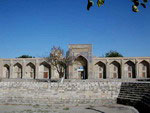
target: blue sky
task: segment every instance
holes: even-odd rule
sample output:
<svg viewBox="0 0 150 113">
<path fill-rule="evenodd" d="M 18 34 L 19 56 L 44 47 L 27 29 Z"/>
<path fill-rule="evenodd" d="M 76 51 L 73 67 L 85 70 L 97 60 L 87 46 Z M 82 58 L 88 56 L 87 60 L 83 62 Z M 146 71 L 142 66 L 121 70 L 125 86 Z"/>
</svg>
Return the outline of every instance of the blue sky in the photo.
<svg viewBox="0 0 150 113">
<path fill-rule="evenodd" d="M 67 50 L 69 44 L 93 44 L 93 54 L 96 56 L 101 56 L 110 50 L 116 50 L 121 53 L 126 57 L 145 56 L 150 56 L 150 1 L 148 4 L 146 9 L 140 8 L 140 13 L 135 13 L 131 11 L 132 3 L 128 0 L 106 0 L 105 5 L 99 8 L 95 5 L 88 11 L 86 10 L 87 0 L 0 0 L 0 58 L 14 58 L 21 55 L 26 54 L 38 57 L 47 56 L 52 46 L 59 46 L 66 50 Z"/>
</svg>

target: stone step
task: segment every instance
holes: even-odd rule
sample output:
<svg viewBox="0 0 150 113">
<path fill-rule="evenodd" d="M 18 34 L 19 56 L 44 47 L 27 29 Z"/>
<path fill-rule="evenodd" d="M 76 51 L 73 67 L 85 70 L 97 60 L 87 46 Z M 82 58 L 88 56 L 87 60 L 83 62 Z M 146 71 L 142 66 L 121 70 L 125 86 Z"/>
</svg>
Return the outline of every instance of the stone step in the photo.
<svg viewBox="0 0 150 113">
<path fill-rule="evenodd" d="M 132 88 L 133 89 L 127 88 L 129 89 L 121 89 L 120 92 L 124 91 L 123 92 L 129 91 L 127 92 L 150 92 L 150 89 L 148 88 L 142 89 L 138 88 L 140 89 L 136 89 Z"/>
<path fill-rule="evenodd" d="M 117 97 L 122 97 L 123 99 L 123 97 L 136 98 L 143 98 L 143 96 L 137 95 L 120 95 Z"/>
<path fill-rule="evenodd" d="M 144 104 L 150 108 L 150 102 L 148 102 L 144 100 L 145 101 L 142 101 Z"/>
<path fill-rule="evenodd" d="M 129 84 L 123 84 L 120 86 L 125 87 L 134 87 L 132 86 L 137 87 L 150 87 L 150 84 L 131 84 L 133 85 Z"/>
<path fill-rule="evenodd" d="M 118 96 L 118 98 L 130 99 L 134 99 L 137 100 L 135 99 L 140 100 L 142 99 L 142 97 L 138 97 L 128 96 Z"/>
<path fill-rule="evenodd" d="M 144 93 L 146 94 L 148 92 L 150 91 L 144 90 L 140 90 L 142 91 L 134 90 L 136 91 L 132 90 L 121 90 L 120 93 L 135 93 L 139 94 Z"/>
<path fill-rule="evenodd" d="M 140 88 L 146 87 L 150 87 L 149 83 L 148 85 L 142 85 L 144 84 L 140 85 L 141 84 L 135 85 L 124 85 L 126 84 L 120 86 L 123 88 L 128 88 L 126 87 L 131 88 L 135 88 L 133 87 L 137 88 L 135 87 L 142 87 Z"/>
<path fill-rule="evenodd" d="M 121 96 L 125 95 L 138 96 L 144 96 L 146 94 L 144 93 L 136 93 L 134 92 L 130 93 L 132 92 L 128 93 L 120 92 L 119 95 L 123 95 Z"/>
<path fill-rule="evenodd" d="M 132 88 L 128 88 L 130 87 L 126 88 L 121 88 L 121 90 L 136 90 L 140 91 L 141 90 L 146 90 L 150 91 L 150 88 L 149 90 L 150 87 L 141 88 L 140 87 L 134 88 L 136 87 Z"/>
<path fill-rule="evenodd" d="M 148 88 L 127 88 L 129 89 L 125 88 L 121 88 L 120 91 L 150 91 L 150 89 Z"/>
<path fill-rule="evenodd" d="M 123 83 L 121 86 L 120 92 L 118 97 L 117 99 L 117 103 L 119 104 L 130 105 L 135 107 L 136 108 L 142 108 L 140 107 L 145 108 L 143 107 L 147 108 L 145 109 L 150 108 L 150 83 Z"/>
<path fill-rule="evenodd" d="M 143 96 L 142 100 L 143 100 L 150 103 L 150 97 L 148 96 Z"/>
<path fill-rule="evenodd" d="M 134 85 L 128 84 L 123 84 L 120 86 L 125 87 L 133 87 L 131 86 L 138 87 L 136 86 L 141 87 L 145 87 L 143 86 L 148 87 L 150 86 L 149 84 L 132 84 Z"/>
<path fill-rule="evenodd" d="M 137 88 L 146 89 L 150 87 L 150 86 L 121 86 L 122 89 L 130 88 L 133 89 L 139 89 Z"/>
<path fill-rule="evenodd" d="M 118 94 L 126 94 L 124 95 L 128 94 L 132 94 L 131 95 L 133 94 L 140 95 L 146 95 L 148 93 L 146 92 L 141 93 L 143 92 L 121 92 Z"/>
<path fill-rule="evenodd" d="M 119 98 L 121 97 L 117 98 L 117 103 L 120 104 L 126 105 L 135 106 L 136 104 L 137 103 L 141 101 L 138 99 L 124 98 Z"/>
<path fill-rule="evenodd" d="M 139 93 L 140 94 L 136 93 L 132 92 L 133 93 L 122 93 L 122 92 L 118 95 L 123 95 L 121 96 L 125 95 L 138 96 L 142 96 L 146 95 L 142 93 L 143 94 Z"/>
<path fill-rule="evenodd" d="M 141 100 L 137 98 L 133 99 L 135 98 L 131 98 L 125 97 L 127 98 L 121 97 L 116 98 L 119 99 L 125 100 L 136 101 L 141 101 Z"/>
</svg>

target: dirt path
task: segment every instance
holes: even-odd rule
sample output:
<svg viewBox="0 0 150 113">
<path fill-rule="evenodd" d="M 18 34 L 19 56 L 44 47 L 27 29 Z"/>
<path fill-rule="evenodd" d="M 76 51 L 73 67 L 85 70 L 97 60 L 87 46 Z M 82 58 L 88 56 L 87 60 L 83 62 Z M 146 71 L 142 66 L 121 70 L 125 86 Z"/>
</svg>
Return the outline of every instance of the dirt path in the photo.
<svg viewBox="0 0 150 113">
<path fill-rule="evenodd" d="M 0 105 L 0 113 L 137 113 L 135 109 L 134 108 L 120 105 L 99 106 L 84 105 L 80 106 L 79 105 L 73 106 L 66 106 L 68 105 L 63 106 L 53 105 L 54 106 L 47 105 L 47 106 L 31 105 Z"/>
</svg>

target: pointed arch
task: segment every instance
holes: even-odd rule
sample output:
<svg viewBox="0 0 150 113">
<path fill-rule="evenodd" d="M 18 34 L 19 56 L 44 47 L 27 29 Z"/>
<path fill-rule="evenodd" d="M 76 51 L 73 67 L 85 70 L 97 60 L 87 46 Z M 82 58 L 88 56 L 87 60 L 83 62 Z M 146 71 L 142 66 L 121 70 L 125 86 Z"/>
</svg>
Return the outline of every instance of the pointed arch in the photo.
<svg viewBox="0 0 150 113">
<path fill-rule="evenodd" d="M 80 54 L 79 54 L 74 57 L 74 61 L 78 58 L 82 58 L 86 60 L 87 61 L 88 61 L 87 58 Z"/>
<path fill-rule="evenodd" d="M 87 60 L 84 56 L 80 55 L 76 57 L 75 60 L 76 61 L 81 61 L 79 62 L 83 64 L 81 65 L 86 65 L 88 61 Z"/>
<path fill-rule="evenodd" d="M 13 74 L 14 78 L 22 78 L 22 65 L 20 63 L 16 63 L 16 65 L 15 63 L 13 67 L 14 75 Z"/>
<path fill-rule="evenodd" d="M 39 66 L 40 72 L 39 78 L 41 78 L 44 79 L 42 78 L 47 79 L 51 79 L 51 67 L 49 63 L 48 65 L 48 63 L 44 61 L 45 62 L 40 63 L 40 68 Z"/>
<path fill-rule="evenodd" d="M 130 60 L 126 62 L 125 65 L 125 71 L 127 78 L 136 78 L 135 69 L 135 64 L 131 61 Z"/>
<path fill-rule="evenodd" d="M 96 66 L 97 64 L 97 70 L 99 78 L 107 79 L 106 78 L 106 65 L 102 62 L 100 61 L 95 64 Z"/>
<path fill-rule="evenodd" d="M 3 67 L 3 74 L 4 78 L 10 78 L 10 66 L 7 64 L 6 63 Z"/>
<path fill-rule="evenodd" d="M 140 62 L 139 65 L 139 77 L 142 78 L 150 78 L 150 66 L 148 62 L 144 60 Z"/>
<path fill-rule="evenodd" d="M 110 75 L 111 73 L 111 78 L 119 78 L 120 80 L 121 76 L 121 66 L 119 62 L 115 61 L 114 61 L 110 63 L 110 68 L 111 72 Z"/>
<path fill-rule="evenodd" d="M 35 65 L 33 63 L 29 62 L 26 66 L 26 70 L 25 77 L 23 78 L 31 79 L 35 79 Z"/>
<path fill-rule="evenodd" d="M 81 55 L 77 57 L 76 58 L 74 61 L 74 66 L 75 70 L 76 78 L 84 79 L 88 79 L 88 62 L 86 58 Z"/>
</svg>

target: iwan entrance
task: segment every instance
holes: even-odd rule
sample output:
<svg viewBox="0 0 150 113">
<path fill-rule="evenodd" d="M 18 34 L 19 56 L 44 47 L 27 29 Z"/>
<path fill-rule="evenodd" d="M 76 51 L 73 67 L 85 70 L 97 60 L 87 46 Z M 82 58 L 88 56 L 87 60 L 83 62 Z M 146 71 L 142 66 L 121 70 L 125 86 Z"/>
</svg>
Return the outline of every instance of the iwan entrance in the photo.
<svg viewBox="0 0 150 113">
<path fill-rule="evenodd" d="M 87 61 L 84 57 L 80 56 L 76 58 L 75 63 L 75 68 L 77 69 L 75 69 L 77 73 L 78 78 L 77 76 L 77 78 L 82 79 L 88 79 L 87 66 Z"/>
</svg>

